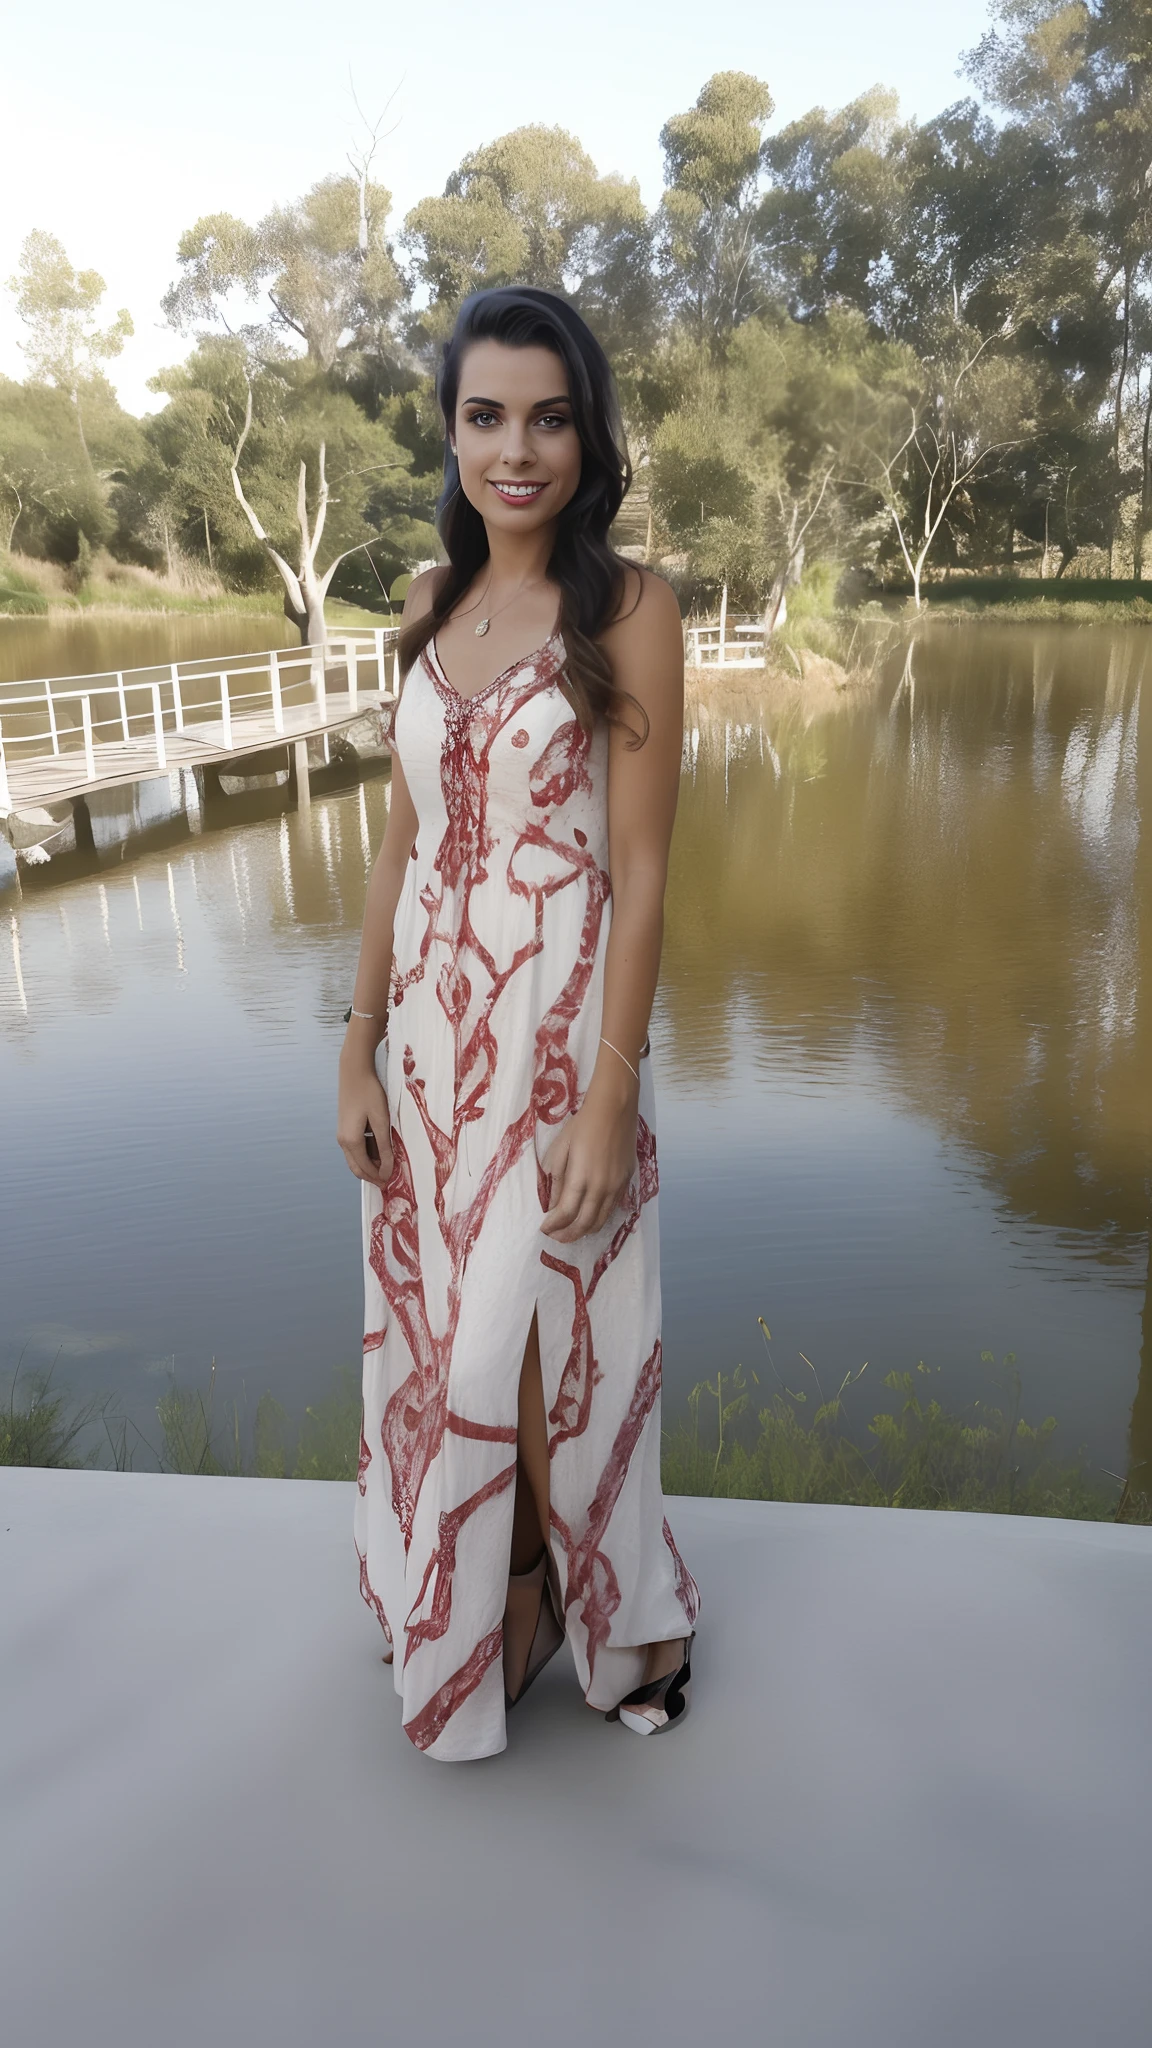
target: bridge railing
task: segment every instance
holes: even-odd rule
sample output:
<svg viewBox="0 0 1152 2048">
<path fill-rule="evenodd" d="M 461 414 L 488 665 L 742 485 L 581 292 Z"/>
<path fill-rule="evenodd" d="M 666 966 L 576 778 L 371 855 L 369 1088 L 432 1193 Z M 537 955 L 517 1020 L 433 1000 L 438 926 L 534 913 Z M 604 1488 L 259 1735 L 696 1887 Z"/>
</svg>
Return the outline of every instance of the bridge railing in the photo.
<svg viewBox="0 0 1152 2048">
<path fill-rule="evenodd" d="M 167 739 L 203 723 L 220 724 L 225 748 L 234 746 L 236 719 L 255 712 L 270 716 L 273 734 L 284 732 L 284 708 L 314 702 L 325 712 L 328 670 L 342 666 L 352 710 L 362 691 L 395 692 L 399 628 L 379 628 L 334 634 L 322 648 L 275 649 L 225 657 L 200 658 L 127 670 L 0 684 L 0 809 L 10 806 L 7 764 L 30 756 L 43 759 L 83 751 L 87 780 L 96 780 L 96 747 L 119 744 L 151 755 L 158 773 L 167 770 Z"/>
<path fill-rule="evenodd" d="M 763 620 L 741 622 L 729 621 L 724 624 L 707 625 L 693 624 L 685 627 L 685 658 L 689 665 L 697 667 L 763 667 L 765 661 Z"/>
</svg>

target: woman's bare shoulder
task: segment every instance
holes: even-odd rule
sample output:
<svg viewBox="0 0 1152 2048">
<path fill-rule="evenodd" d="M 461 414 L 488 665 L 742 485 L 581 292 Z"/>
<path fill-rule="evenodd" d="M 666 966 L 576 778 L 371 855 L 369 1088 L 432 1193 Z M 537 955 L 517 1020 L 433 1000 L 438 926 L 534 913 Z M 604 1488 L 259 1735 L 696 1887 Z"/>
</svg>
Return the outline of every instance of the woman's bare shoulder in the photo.
<svg viewBox="0 0 1152 2048">
<path fill-rule="evenodd" d="M 604 636 L 614 657 L 627 658 L 640 649 L 682 648 L 682 624 L 678 602 L 673 591 L 664 579 L 648 569 L 630 563 L 626 565 L 624 586 L 618 610 Z"/>
<path fill-rule="evenodd" d="M 680 616 L 678 603 L 674 593 L 663 577 L 644 567 L 630 562 L 625 565 L 624 582 L 618 607 L 608 631 L 619 633 L 641 620 L 646 630 L 658 623 L 679 622 Z"/>
</svg>

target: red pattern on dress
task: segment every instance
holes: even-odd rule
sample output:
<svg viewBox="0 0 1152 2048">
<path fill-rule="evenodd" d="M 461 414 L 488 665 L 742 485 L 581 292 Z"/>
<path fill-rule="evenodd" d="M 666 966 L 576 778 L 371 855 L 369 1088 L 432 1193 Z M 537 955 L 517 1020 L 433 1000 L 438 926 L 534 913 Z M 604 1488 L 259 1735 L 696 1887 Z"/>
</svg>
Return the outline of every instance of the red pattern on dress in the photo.
<svg viewBox="0 0 1152 2048">
<path fill-rule="evenodd" d="M 658 1456 L 659 1302 L 654 1233 L 642 1220 L 659 1187 L 650 1115 L 637 1120 L 637 1170 L 606 1233 L 558 1253 L 539 1235 L 539 1215 L 551 1198 L 540 1152 L 581 1103 L 598 1047 L 600 990 L 611 892 L 607 867 L 606 734 L 585 732 L 562 695 L 563 647 L 555 640 L 476 695 L 460 698 L 428 651 L 406 682 L 395 733 L 420 820 L 410 892 L 398 906 L 388 1054 L 394 1169 L 385 1189 L 366 1189 L 369 1332 L 365 1340 L 365 1395 L 373 1416 L 360 1441 L 361 1589 L 392 1639 L 366 1566 L 369 1547 L 379 1544 L 389 1605 L 403 1589 L 405 1650 L 395 1669 L 410 1739 L 439 1755 L 483 1754 L 503 1744 L 502 1689 L 485 1683 L 500 1653 L 503 1586 L 469 1576 L 458 1599 L 461 1533 L 478 1517 L 490 1531 L 509 1527 L 516 1462 L 492 1465 L 494 1450 L 516 1446 L 515 1393 L 526 1325 L 536 1304 L 551 1308 L 541 1327 L 553 1478 L 553 1544 L 578 1664 L 591 1678 L 608 1650 L 620 1694 L 636 1682 L 640 1648 L 614 1648 L 611 1626 L 622 1600 L 608 1532 L 643 1439 L 646 1470 Z M 633 1644 L 666 1636 L 692 1583 L 659 1516 L 644 1544 L 642 1584 L 652 1584 Z M 489 1376 L 448 1397 L 478 1342 L 493 1346 Z M 445 1672 L 445 1655 L 471 1625 L 477 1630 L 469 1655 Z M 468 1557 L 498 1555 L 507 1538 L 487 1537 Z M 569 1330 L 564 1350 L 554 1350 L 561 1312 Z M 611 1279 L 612 1299 L 601 1314 L 598 1296 Z M 484 1325 L 476 1309 L 495 1287 Z M 385 1487 L 396 1537 L 388 1536 Z"/>
</svg>

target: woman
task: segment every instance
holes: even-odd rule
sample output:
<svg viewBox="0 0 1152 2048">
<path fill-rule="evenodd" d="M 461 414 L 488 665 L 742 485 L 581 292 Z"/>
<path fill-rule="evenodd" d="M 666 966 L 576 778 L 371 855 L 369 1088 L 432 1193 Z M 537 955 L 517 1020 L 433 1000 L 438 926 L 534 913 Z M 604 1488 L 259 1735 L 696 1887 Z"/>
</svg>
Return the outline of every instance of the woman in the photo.
<svg viewBox="0 0 1152 2048">
<path fill-rule="evenodd" d="M 685 1711 L 698 1593 L 673 1544 L 660 1491 L 660 1309 L 651 1079 L 643 1056 L 660 955 L 663 897 L 681 754 L 682 642 L 678 608 L 667 585 L 616 557 L 606 537 L 630 478 L 611 373 L 599 344 L 567 303 L 544 291 L 508 287 L 466 301 L 444 354 L 438 392 L 447 434 L 439 527 L 449 562 L 414 579 L 404 606 L 389 822 L 369 883 L 362 947 L 340 1069 L 338 1139 L 351 1169 L 365 1184 L 366 1337 L 357 1534 L 362 1590 L 388 1637 L 408 1737 L 437 1759 L 475 1759 L 505 1748 L 505 1717 L 567 1634 L 588 1703 L 638 1733 L 675 1727 Z M 387 1017 L 386 1086 L 375 1064 Z"/>
</svg>

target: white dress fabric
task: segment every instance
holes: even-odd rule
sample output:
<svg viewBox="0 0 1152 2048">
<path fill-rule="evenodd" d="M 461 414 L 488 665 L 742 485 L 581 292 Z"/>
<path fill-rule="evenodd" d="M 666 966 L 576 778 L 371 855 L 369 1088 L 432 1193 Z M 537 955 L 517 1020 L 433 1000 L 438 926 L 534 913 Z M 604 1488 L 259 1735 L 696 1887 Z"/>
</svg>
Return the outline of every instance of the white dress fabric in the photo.
<svg viewBox="0 0 1152 2048">
<path fill-rule="evenodd" d="M 355 1528 L 362 1591 L 394 1648 L 393 1671 L 409 1739 L 434 1758 L 463 1761 L 499 1752 L 506 1744 L 502 1644 L 516 1466 L 518 1385 L 525 1343 L 537 1312 L 550 1460 L 551 1550 L 577 1672 L 589 1704 L 608 1710 L 642 1680 L 646 1644 L 683 1636 L 695 1620 L 699 1597 L 666 1522 L 660 1479 L 660 1307 L 657 1179 L 650 1063 L 642 1061 L 637 1166 L 623 1201 L 603 1230 L 571 1244 L 555 1244 L 539 1230 L 548 1188 L 539 1160 L 582 1100 L 597 1057 L 611 900 L 608 864 L 606 728 L 584 732 L 561 688 L 564 646 L 557 636 L 474 696 L 459 696 L 429 646 L 405 680 L 393 736 L 418 816 L 418 834 L 396 915 L 386 1068 L 396 1168 L 384 1192 L 364 1185 L 365 1320 L 363 1421 Z"/>
</svg>

